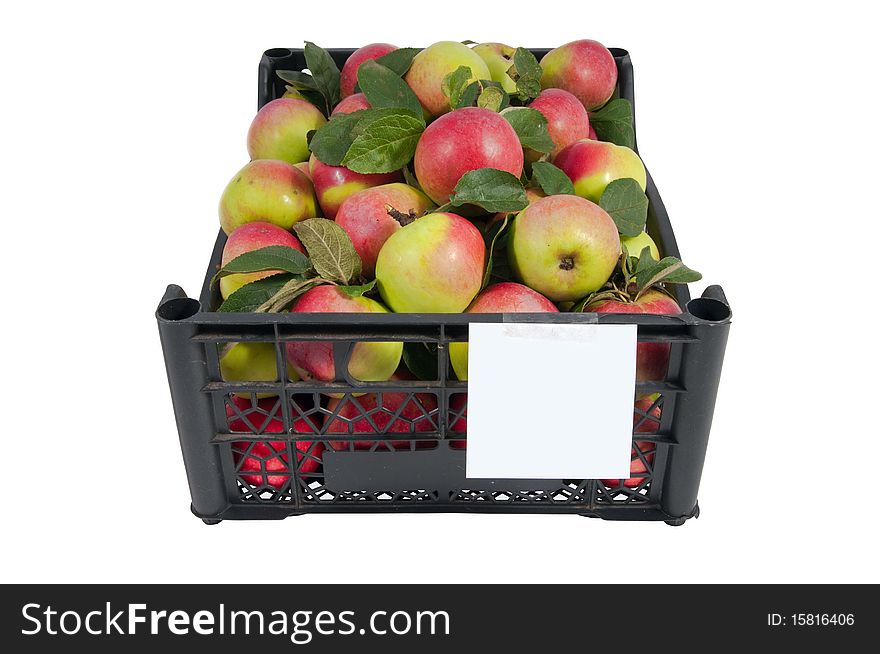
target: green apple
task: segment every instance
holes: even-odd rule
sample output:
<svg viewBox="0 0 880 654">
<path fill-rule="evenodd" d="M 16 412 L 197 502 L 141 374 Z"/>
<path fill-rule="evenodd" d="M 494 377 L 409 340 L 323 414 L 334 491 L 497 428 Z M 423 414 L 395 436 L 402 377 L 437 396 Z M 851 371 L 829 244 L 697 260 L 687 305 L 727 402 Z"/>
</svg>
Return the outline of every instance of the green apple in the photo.
<svg viewBox="0 0 880 654">
<path fill-rule="evenodd" d="M 510 46 L 499 43 L 483 43 L 472 47 L 472 50 L 478 54 L 486 64 L 490 72 L 492 80 L 501 84 L 502 88 L 509 94 L 515 93 L 517 89 L 515 81 L 509 76 L 508 72 L 513 64 L 512 59 L 514 53 L 516 49 Z"/>
</svg>

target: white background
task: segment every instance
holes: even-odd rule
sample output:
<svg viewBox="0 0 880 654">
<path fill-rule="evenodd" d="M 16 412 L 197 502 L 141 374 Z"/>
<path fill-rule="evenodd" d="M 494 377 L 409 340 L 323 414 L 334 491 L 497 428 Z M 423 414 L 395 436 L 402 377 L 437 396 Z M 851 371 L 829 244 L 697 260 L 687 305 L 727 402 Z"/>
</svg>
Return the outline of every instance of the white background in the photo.
<svg viewBox="0 0 880 654">
<path fill-rule="evenodd" d="M 849 582 L 880 581 L 877 552 L 877 251 L 877 36 L 864 2 L 773 3 L 539 2 L 247 2 L 19 3 L 6 7 L 0 28 L 2 200 L 2 358 L 3 436 L 0 577 L 3 581 L 526 582 Z M 634 63 L 639 146 L 669 209 L 685 262 L 705 275 L 694 291 L 721 282 L 735 313 L 700 497 L 703 517 L 675 530 L 662 524 L 609 523 L 568 516 L 405 515 L 309 516 L 278 522 L 228 522 L 209 528 L 192 516 L 153 312 L 168 282 L 197 294 L 217 228 L 216 204 L 227 180 L 246 162 L 245 133 L 256 107 L 256 68 L 262 50 L 312 40 L 326 47 L 389 41 L 405 47 L 446 39 L 500 40 L 515 45 L 550 46 L 585 37 L 630 49 Z"/>
</svg>

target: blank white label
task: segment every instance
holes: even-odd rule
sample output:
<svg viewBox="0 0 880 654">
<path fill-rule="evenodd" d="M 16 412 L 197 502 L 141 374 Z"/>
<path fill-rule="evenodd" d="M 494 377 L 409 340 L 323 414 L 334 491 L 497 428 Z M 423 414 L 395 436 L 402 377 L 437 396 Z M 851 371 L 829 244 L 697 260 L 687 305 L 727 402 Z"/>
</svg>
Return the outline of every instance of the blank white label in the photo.
<svg viewBox="0 0 880 654">
<path fill-rule="evenodd" d="M 471 323 L 469 329 L 466 477 L 471 478 L 573 479 L 629 478 L 632 439 L 637 331 L 636 325 L 488 323 Z"/>
</svg>

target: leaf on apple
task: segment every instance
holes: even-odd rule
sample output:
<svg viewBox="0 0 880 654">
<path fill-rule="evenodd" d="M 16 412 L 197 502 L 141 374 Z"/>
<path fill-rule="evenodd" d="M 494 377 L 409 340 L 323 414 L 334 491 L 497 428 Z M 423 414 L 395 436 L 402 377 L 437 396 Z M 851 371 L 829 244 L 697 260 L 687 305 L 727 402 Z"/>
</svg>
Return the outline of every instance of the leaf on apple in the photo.
<svg viewBox="0 0 880 654">
<path fill-rule="evenodd" d="M 352 113 L 335 115 L 326 123 L 319 128 L 309 142 L 309 148 L 321 162 L 333 166 L 340 166 L 344 158 L 355 138 L 354 128 L 360 120 L 368 117 L 370 110 L 361 110 Z"/>
<path fill-rule="evenodd" d="M 300 296 L 309 290 L 317 286 L 329 283 L 328 280 L 320 278 L 311 278 L 309 279 L 292 279 L 285 284 L 269 299 L 254 310 L 256 312 L 276 313 L 288 309 L 293 302 Z"/>
<path fill-rule="evenodd" d="M 401 109 L 385 109 L 394 112 L 355 126 L 356 131 L 362 129 L 361 133 L 356 136 L 341 164 L 356 172 L 363 173 L 385 173 L 397 170 L 408 164 L 414 155 L 417 143 L 425 127 L 423 118 Z"/>
<path fill-rule="evenodd" d="M 414 58 L 421 50 L 420 48 L 399 48 L 382 56 L 375 60 L 380 64 L 390 69 L 402 78 L 409 69 Z"/>
<path fill-rule="evenodd" d="M 541 78 L 543 74 L 542 68 L 533 54 L 525 48 L 517 48 L 512 58 L 513 63 L 508 71 L 508 75 L 516 82 L 518 99 L 524 103 L 535 98 L 541 93 Z"/>
<path fill-rule="evenodd" d="M 633 237 L 638 235 L 644 230 L 647 216 L 648 204 L 648 199 L 638 182 L 630 177 L 611 181 L 603 192 L 598 204 L 611 216 L 621 234 L 628 237 Z"/>
<path fill-rule="evenodd" d="M 702 279 L 702 275 L 686 266 L 677 257 L 666 257 L 655 263 L 648 252 L 647 258 L 652 265 L 641 266 L 642 259 L 646 259 L 644 251 L 636 270 L 636 282 L 639 290 L 636 299 L 644 292 L 660 283 L 690 283 Z"/>
<path fill-rule="evenodd" d="M 590 113 L 589 120 L 597 135 L 600 140 L 631 148 L 635 147 L 635 140 L 634 121 L 632 105 L 627 99 L 619 98 L 608 102 L 600 109 Z"/>
<path fill-rule="evenodd" d="M 524 188 L 518 177 L 508 172 L 490 168 L 480 168 L 469 172 L 463 175 L 455 187 L 448 203 L 443 207 L 450 206 L 476 205 L 489 213 L 502 212 L 506 213 L 517 212 L 525 208 L 528 204 Z M 436 211 L 443 211 L 442 207 Z"/>
<path fill-rule="evenodd" d="M 573 184 L 569 177 L 558 167 L 548 162 L 539 161 L 532 164 L 532 171 L 533 177 L 532 181 L 538 185 L 546 195 L 559 195 L 564 194 L 575 195 L 575 190 Z"/>
<path fill-rule="evenodd" d="M 511 107 L 501 114 L 514 129 L 523 147 L 543 153 L 551 152 L 555 146 L 548 131 L 548 123 L 546 117 L 540 112 L 534 109 L 526 107 Z"/>
<path fill-rule="evenodd" d="M 469 82 L 473 74 L 471 69 L 466 66 L 459 66 L 458 68 L 444 77 L 441 87 L 443 93 L 447 97 L 452 108 L 460 108 L 459 104 L 461 97 L 465 90 L 469 86 Z M 474 100 L 477 100 L 475 95 Z"/>
<path fill-rule="evenodd" d="M 314 267 L 319 276 L 327 281 L 343 284 L 348 284 L 361 274 L 362 263 L 347 233 L 332 220 L 321 218 L 311 218 L 294 224 L 293 229 L 307 251 Z"/>
<path fill-rule="evenodd" d="M 418 379 L 422 381 L 436 381 L 439 379 L 437 345 L 420 342 L 405 342 L 403 348 L 402 358 L 404 363 L 411 373 Z"/>
<path fill-rule="evenodd" d="M 324 49 L 306 40 L 304 54 L 307 65 L 318 91 L 322 94 L 326 103 L 325 115 L 329 116 L 333 108 L 340 100 L 340 72 L 331 55 Z"/>
<path fill-rule="evenodd" d="M 477 106 L 481 108 L 485 108 L 495 112 L 499 112 L 505 104 L 505 93 L 502 88 L 495 86 L 486 86 L 477 99 Z"/>
<path fill-rule="evenodd" d="M 401 79 L 395 72 L 373 60 L 369 60 L 360 65 L 358 72 L 358 84 L 372 107 L 376 109 L 387 108 L 398 108 L 406 110 L 417 116 L 423 116 L 422 107 L 417 97 L 408 84 Z"/>
<path fill-rule="evenodd" d="M 505 215 L 503 219 L 493 224 L 485 236 L 487 243 L 487 257 L 486 266 L 481 286 L 481 291 L 487 287 L 492 276 L 494 254 L 495 256 L 496 247 L 500 247 L 506 239 L 506 229 L 510 220 L 510 215 Z"/>
<path fill-rule="evenodd" d="M 341 292 L 350 297 L 359 297 L 373 290 L 376 284 L 376 280 L 373 280 L 365 284 L 357 285 L 346 285 L 338 287 Z"/>
<path fill-rule="evenodd" d="M 258 280 L 244 285 L 231 294 L 218 308 L 217 312 L 253 312 L 259 307 L 277 294 L 279 290 L 292 280 L 297 279 L 295 275 L 285 274 L 280 274 Z"/>
<path fill-rule="evenodd" d="M 297 275 L 302 275 L 313 267 L 308 257 L 301 252 L 287 245 L 273 245 L 244 253 L 233 259 L 219 270 L 211 281 L 212 285 L 221 278 L 232 274 L 260 272 L 278 270 Z"/>
</svg>

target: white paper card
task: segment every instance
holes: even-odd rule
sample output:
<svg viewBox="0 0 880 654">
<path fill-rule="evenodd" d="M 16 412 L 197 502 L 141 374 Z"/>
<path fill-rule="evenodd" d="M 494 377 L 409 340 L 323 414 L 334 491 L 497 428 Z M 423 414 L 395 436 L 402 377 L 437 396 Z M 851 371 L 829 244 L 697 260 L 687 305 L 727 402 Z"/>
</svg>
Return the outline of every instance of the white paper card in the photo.
<svg viewBox="0 0 880 654">
<path fill-rule="evenodd" d="M 632 439 L 637 329 L 636 325 L 499 323 L 470 323 L 469 330 L 466 477 L 471 478 L 596 479 L 629 477 Z"/>
</svg>

